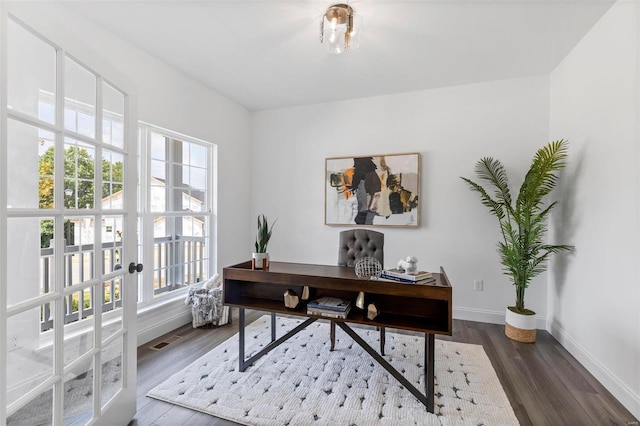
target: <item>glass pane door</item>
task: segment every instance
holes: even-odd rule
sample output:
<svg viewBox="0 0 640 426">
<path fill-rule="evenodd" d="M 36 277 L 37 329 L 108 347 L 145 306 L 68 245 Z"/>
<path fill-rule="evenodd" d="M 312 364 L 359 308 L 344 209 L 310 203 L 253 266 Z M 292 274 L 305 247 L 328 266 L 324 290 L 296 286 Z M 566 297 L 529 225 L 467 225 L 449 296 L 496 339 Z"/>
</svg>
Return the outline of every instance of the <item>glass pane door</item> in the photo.
<svg viewBox="0 0 640 426">
<path fill-rule="evenodd" d="M 124 91 L 31 28 L 3 13 L 0 38 L 4 38 L 2 72 L 6 77 L 6 90 L 0 90 L 2 105 L 1 184 L 0 267 L 0 352 L 0 424 L 109 424 L 118 419 L 130 418 L 135 412 L 135 341 L 136 277 L 128 272 L 128 264 L 136 259 L 136 238 L 135 181 L 129 182 L 136 173 L 126 173 L 130 158 L 135 158 L 135 143 L 130 142 L 126 129 L 129 98 Z"/>
</svg>

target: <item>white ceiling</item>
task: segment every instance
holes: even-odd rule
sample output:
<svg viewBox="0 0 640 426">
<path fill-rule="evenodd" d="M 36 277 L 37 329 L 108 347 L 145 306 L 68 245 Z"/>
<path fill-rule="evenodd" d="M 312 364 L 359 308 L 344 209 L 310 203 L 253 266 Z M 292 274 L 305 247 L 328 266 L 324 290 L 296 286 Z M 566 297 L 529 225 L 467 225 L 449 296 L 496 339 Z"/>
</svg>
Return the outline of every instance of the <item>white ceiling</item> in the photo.
<svg viewBox="0 0 640 426">
<path fill-rule="evenodd" d="M 63 3 L 67 7 L 158 58 L 250 110 L 260 110 L 402 92 L 549 73 L 589 30 L 612 4 L 614 0 L 441 0 L 386 1 L 362 0 L 350 3 L 364 19 L 364 30 L 360 48 L 341 55 L 331 55 L 325 52 L 318 38 L 320 16 L 331 1 L 280 0 L 130 1 L 83 0 Z"/>
</svg>

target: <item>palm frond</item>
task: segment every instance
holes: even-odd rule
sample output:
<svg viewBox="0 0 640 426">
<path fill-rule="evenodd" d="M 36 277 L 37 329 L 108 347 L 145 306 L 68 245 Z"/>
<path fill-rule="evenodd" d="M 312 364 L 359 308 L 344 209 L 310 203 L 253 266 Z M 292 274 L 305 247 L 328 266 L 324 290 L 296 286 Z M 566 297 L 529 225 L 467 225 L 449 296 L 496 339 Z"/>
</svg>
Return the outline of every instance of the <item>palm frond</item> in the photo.
<svg viewBox="0 0 640 426">
<path fill-rule="evenodd" d="M 501 162 L 491 157 L 484 157 L 476 164 L 475 171 L 477 176 L 481 179 L 485 180 L 490 183 L 496 188 L 495 195 L 496 199 L 507 208 L 511 208 L 512 203 L 507 174 Z"/>
<path fill-rule="evenodd" d="M 481 199 L 481 203 L 490 209 L 490 210 L 499 220 L 503 219 L 505 215 L 503 205 L 492 199 L 491 197 L 482 186 L 467 178 L 461 177 L 470 187 L 470 189 L 479 193 Z"/>
<path fill-rule="evenodd" d="M 543 197 L 553 190 L 557 184 L 558 178 L 555 172 L 562 168 L 566 165 L 566 161 L 568 147 L 565 139 L 552 142 L 538 150 L 535 155 L 529 170 L 525 177 L 520 189 L 516 204 L 516 209 L 527 210 L 537 209 L 542 201 Z"/>
</svg>

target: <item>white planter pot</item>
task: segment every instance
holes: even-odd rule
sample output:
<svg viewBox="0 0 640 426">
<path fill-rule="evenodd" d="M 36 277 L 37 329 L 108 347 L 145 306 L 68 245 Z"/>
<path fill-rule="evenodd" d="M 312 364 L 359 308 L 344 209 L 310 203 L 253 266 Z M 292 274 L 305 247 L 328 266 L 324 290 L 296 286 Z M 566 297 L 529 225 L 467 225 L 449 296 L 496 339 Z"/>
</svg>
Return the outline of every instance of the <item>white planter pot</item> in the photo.
<svg viewBox="0 0 640 426">
<path fill-rule="evenodd" d="M 506 307 L 505 326 L 505 335 L 511 339 L 520 342 L 527 343 L 531 343 L 535 342 L 536 336 L 536 319 L 535 315 L 522 315 L 514 312 L 507 308 Z"/>
<path fill-rule="evenodd" d="M 269 254 L 267 253 L 253 253 L 252 256 L 253 261 L 255 270 L 256 269 L 261 269 L 265 268 L 265 269 L 269 267 Z"/>
</svg>

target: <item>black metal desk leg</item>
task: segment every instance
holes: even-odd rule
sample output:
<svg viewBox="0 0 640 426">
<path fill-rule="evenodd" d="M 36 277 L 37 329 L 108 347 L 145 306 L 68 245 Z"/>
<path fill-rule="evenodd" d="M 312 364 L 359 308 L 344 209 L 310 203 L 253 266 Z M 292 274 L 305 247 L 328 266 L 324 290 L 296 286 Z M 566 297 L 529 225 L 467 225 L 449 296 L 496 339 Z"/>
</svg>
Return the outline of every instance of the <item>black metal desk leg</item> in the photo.
<svg viewBox="0 0 640 426">
<path fill-rule="evenodd" d="M 427 397 L 427 412 L 434 413 L 434 392 L 435 362 L 434 358 L 435 334 L 425 333 L 425 393 Z"/>
<path fill-rule="evenodd" d="M 381 355 L 385 356 L 385 340 L 386 334 L 385 327 L 380 327 L 380 351 Z"/>
<path fill-rule="evenodd" d="M 244 373 L 245 367 L 245 308 L 239 308 L 239 371 Z"/>
<path fill-rule="evenodd" d="M 330 351 L 333 351 L 335 347 L 335 330 L 336 325 L 334 320 L 330 321 Z"/>
<path fill-rule="evenodd" d="M 272 312 L 271 315 L 271 340 L 273 343 L 276 339 L 276 316 L 275 312 Z"/>
</svg>

